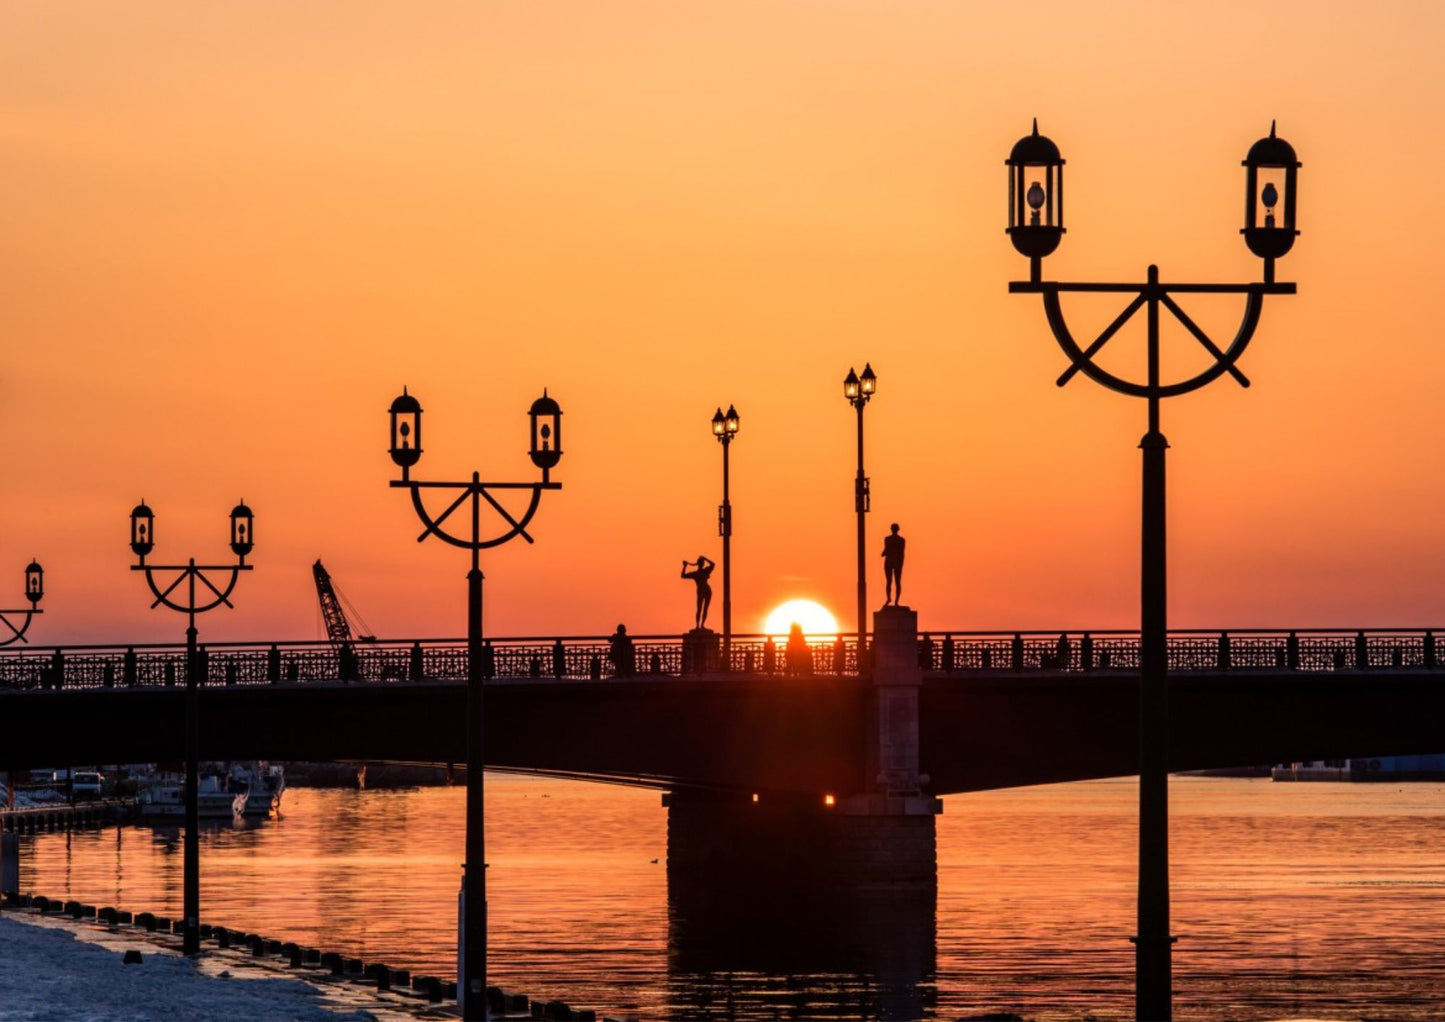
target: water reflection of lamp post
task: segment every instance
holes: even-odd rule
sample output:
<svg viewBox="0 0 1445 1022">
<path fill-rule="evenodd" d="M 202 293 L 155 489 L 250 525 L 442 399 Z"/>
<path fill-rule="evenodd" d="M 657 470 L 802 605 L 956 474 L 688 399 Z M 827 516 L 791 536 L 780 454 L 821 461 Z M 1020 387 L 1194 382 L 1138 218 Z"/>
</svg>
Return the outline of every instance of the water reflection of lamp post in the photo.
<svg viewBox="0 0 1445 1022">
<path fill-rule="evenodd" d="M 723 627 L 723 670 L 731 671 L 731 633 L 730 542 L 732 531 L 731 507 L 729 493 L 729 455 L 730 445 L 740 428 L 740 419 L 734 405 L 730 405 L 726 415 L 719 407 L 711 421 L 713 434 L 721 445 L 723 454 L 723 500 L 719 508 L 718 525 L 722 543 L 723 603 L 722 615 Z"/>
<path fill-rule="evenodd" d="M 866 515 L 870 509 L 870 485 L 864 469 L 864 409 L 876 390 L 877 378 L 868 363 L 860 376 L 851 368 L 844 382 L 845 396 L 857 412 L 857 470 L 855 480 L 855 507 L 857 522 L 857 668 L 860 675 L 865 673 L 867 644 L 866 547 Z"/>
<path fill-rule="evenodd" d="M 480 551 L 519 537 L 532 544 L 533 540 L 525 530 L 539 507 L 542 491 L 560 489 L 562 484 L 549 481 L 549 471 L 561 460 L 561 409 L 545 392 L 529 409 L 532 463 L 542 470 L 541 482 L 482 482 L 478 472 L 467 482 L 412 481 L 408 472 L 421 458 L 421 405 L 405 391 L 390 406 L 391 459 L 402 469 L 401 479 L 391 481 L 391 487 L 409 489 L 414 509 L 426 527 L 417 542 L 432 536 L 471 552 L 471 567 L 468 573 L 468 673 L 466 707 L 467 759 L 466 829 L 462 895 L 459 999 L 465 1020 L 486 1019 L 486 955 L 487 951 L 484 804 L 482 574 L 479 561 Z M 528 507 L 516 517 L 490 491 L 530 490 Z M 421 492 L 428 488 L 458 493 L 440 514 L 432 515 L 426 508 Z M 442 528 L 447 519 L 465 506 L 469 510 L 470 534 L 456 535 Z M 484 503 L 507 524 L 498 535 L 485 536 L 481 527 L 481 509 Z"/>
<path fill-rule="evenodd" d="M 183 953 L 190 956 L 199 952 L 198 733 L 199 729 L 198 692 L 200 668 L 195 615 L 223 606 L 232 607 L 229 599 L 242 571 L 253 570 L 244 560 L 253 548 L 253 513 L 242 501 L 230 513 L 230 544 L 239 561 L 233 565 L 198 565 L 193 557 L 184 565 L 152 565 L 144 560 L 154 546 L 154 513 L 143 501 L 131 511 L 131 546 L 139 561 L 130 570 L 142 571 L 155 598 L 151 609 L 161 605 L 188 615 L 185 699 L 185 829 L 183 859 Z M 229 573 L 224 585 L 215 584 L 207 573 Z M 156 576 L 174 574 L 173 578 L 162 589 Z M 206 591 L 198 594 L 198 582 Z"/>
<path fill-rule="evenodd" d="M 1113 391 L 1147 399 L 1148 429 L 1142 440 L 1141 617 L 1139 765 L 1140 795 L 1138 909 L 1136 943 L 1136 1018 L 1156 1022 L 1171 1019 L 1172 943 L 1169 920 L 1167 748 L 1167 591 L 1165 513 L 1165 452 L 1169 445 L 1160 431 L 1159 400 L 1194 391 L 1227 372 L 1243 387 L 1250 383 L 1235 365 L 1255 333 L 1265 295 L 1295 294 L 1295 284 L 1274 281 L 1274 261 L 1289 251 L 1298 232 L 1295 226 L 1297 161 L 1293 147 L 1272 132 L 1252 146 L 1246 158 L 1245 243 L 1264 262 L 1262 282 L 1242 284 L 1161 284 L 1157 266 L 1149 266 L 1146 284 L 1064 283 L 1041 280 L 1041 260 L 1056 249 L 1063 233 L 1063 160 L 1055 143 L 1038 133 L 1036 121 L 1032 133 L 1016 143 L 1009 157 L 1009 235 L 1018 252 L 1030 258 L 1030 279 L 1009 284 L 1009 292 L 1040 294 L 1051 331 L 1072 365 L 1056 380 L 1061 387 L 1079 372 Z M 1060 299 L 1063 292 L 1116 293 L 1134 296 L 1106 329 L 1086 347 L 1081 347 L 1067 326 Z M 1221 349 L 1177 304 L 1172 294 L 1244 294 L 1243 320 L 1228 348 Z M 1159 313 L 1163 306 L 1215 361 L 1193 377 L 1167 383 L 1160 380 Z M 1139 309 L 1147 308 L 1147 363 L 1145 383 L 1129 381 L 1099 366 L 1093 358 Z"/>
<path fill-rule="evenodd" d="M 0 647 L 27 641 L 25 637 L 34 615 L 44 613 L 37 607 L 43 596 L 43 570 L 39 563 L 33 560 L 24 570 L 25 581 L 24 594 L 30 604 L 28 608 L 0 610 L 0 621 L 10 633 L 0 639 Z M 10 619 L 10 615 L 22 614 L 26 615 L 23 621 L 18 627 Z"/>
</svg>

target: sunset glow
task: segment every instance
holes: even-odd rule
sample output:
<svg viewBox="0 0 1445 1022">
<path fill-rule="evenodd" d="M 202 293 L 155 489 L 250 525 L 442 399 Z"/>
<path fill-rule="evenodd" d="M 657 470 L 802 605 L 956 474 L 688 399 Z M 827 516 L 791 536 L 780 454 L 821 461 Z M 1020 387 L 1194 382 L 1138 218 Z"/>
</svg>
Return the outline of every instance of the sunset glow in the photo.
<svg viewBox="0 0 1445 1022">
<path fill-rule="evenodd" d="M 297 1018 L 291 1010 L 237 1012 L 178 985 L 145 929 L 177 935 L 181 954 L 326 964 L 353 983 L 344 1008 L 403 993 L 475 1022 L 502 1005 L 572 1017 L 771 1022 L 782 1008 L 810 1018 L 1136 1018 L 1252 1022 L 1293 1015 L 1445 1020 L 1445 955 L 1421 965 L 1421 936 L 1445 927 L 1445 858 L 1427 855 L 1445 819 L 1435 787 L 1445 782 L 1445 466 L 1444 189 L 1430 184 L 1445 155 L 1445 2 L 874 0 L 251 0 L 12 0 L 0 4 L 0 402 L 7 484 L 0 488 L 0 893 L 0 955 L 0 1004 L 83 1004 L 98 1018 L 134 1015 L 91 1002 L 103 992 L 167 1016 Z M 121 939 L 143 947 L 146 974 L 183 1008 L 106 980 Z M 52 928 L 125 919 L 108 945 L 64 953 Z M 35 921 L 41 938 L 21 956 L 9 934 Z"/>
<path fill-rule="evenodd" d="M 1441 276 L 1445 194 L 1414 179 L 1445 147 L 1433 124 L 1445 91 L 1440 5 L 1272 4 L 1230 8 L 1043 4 L 1021 53 L 1015 5 L 828 3 L 433 4 L 424 18 L 318 3 L 237 8 L 156 0 L 138 20 L 126 4 L 8 4 L 0 13 L 2 379 L 15 485 L 0 493 L 0 579 L 35 557 L 46 568 L 46 608 L 29 641 L 169 640 L 178 634 L 128 572 L 124 517 L 142 493 L 163 520 L 157 558 L 218 557 L 227 549 L 215 516 L 243 492 L 262 529 L 242 598 L 204 624 L 208 640 L 310 636 L 317 608 L 309 567 L 320 556 L 384 637 L 460 635 L 467 566 L 440 543 L 419 544 L 411 506 L 390 490 L 386 408 L 405 383 L 427 411 L 426 478 L 528 478 L 526 409 L 545 386 L 564 409 L 568 444 L 530 537 L 485 554 L 487 634 L 674 632 L 692 625 L 691 595 L 675 577 L 678 558 L 719 560 L 720 455 L 709 417 L 734 403 L 745 421 L 730 452 L 735 620 L 760 621 L 786 586 L 844 608 L 854 596 L 854 416 L 841 392 L 849 365 L 871 362 L 880 384 L 867 412 L 869 586 L 883 593 L 879 543 L 893 520 L 910 539 L 904 598 L 928 628 L 1128 627 L 1138 622 L 1138 447 L 1144 408 L 1083 380 L 1053 385 L 1066 366 L 1036 302 L 1006 291 L 1029 267 L 1006 237 L 1006 155 L 1036 118 L 1068 160 L 1068 232 L 1044 270 L 1063 279 L 1136 279 L 1154 262 L 1168 279 L 1248 280 L 1261 270 L 1240 236 L 1243 155 L 1274 121 L 1300 154 L 1300 238 L 1278 270 L 1300 295 L 1272 303 L 1242 365 L 1249 391 L 1228 380 L 1169 405 L 1171 623 L 1181 627 L 1417 623 L 1445 616 L 1437 382 L 1445 366 L 1430 290 Z M 1186 305 L 1201 327 L 1228 337 L 1241 312 L 1233 297 L 1201 296 Z M 1080 336 L 1094 337 L 1119 309 L 1082 294 L 1065 303 Z M 1204 351 L 1172 324 L 1165 373 L 1188 371 Z M 1101 357 L 1137 370 L 1137 321 Z M 1409 216 L 1382 213 L 1379 196 L 1410 196 Z M 144 443 L 117 424 L 145 423 Z"/>
<path fill-rule="evenodd" d="M 768 615 L 764 628 L 765 633 L 776 638 L 785 638 L 789 633 L 793 623 L 799 623 L 808 637 L 831 638 L 838 632 L 838 624 L 833 614 L 816 601 L 805 599 L 794 599 L 781 604 Z"/>
</svg>

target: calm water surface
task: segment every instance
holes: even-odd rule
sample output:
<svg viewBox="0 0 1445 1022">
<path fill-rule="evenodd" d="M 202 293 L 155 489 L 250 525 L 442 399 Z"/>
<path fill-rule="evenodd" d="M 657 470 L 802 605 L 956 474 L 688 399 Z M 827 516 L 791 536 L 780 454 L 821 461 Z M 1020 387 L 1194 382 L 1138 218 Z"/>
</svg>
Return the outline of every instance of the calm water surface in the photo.
<svg viewBox="0 0 1445 1022">
<path fill-rule="evenodd" d="M 492 983 L 536 997 L 559 997 L 610 1015 L 644 1019 L 953 1018 L 988 1011 L 1012 1011 L 1036 1020 L 1124 1019 L 1131 1016 L 1136 790 L 1133 781 L 1095 782 L 949 797 L 938 825 L 938 902 L 851 902 L 837 914 L 777 898 L 711 897 L 667 889 L 665 812 L 656 792 L 594 784 L 489 775 L 487 812 Z M 1445 1016 L 1445 785 L 1274 784 L 1266 780 L 1178 778 L 1172 782 L 1176 1019 L 1209 1021 L 1296 1018 L 1416 1022 Z M 243 829 L 209 829 L 202 841 L 202 919 L 437 974 L 454 973 L 455 910 L 462 842 L 464 789 L 437 788 L 397 792 L 290 789 L 284 818 Z M 134 827 L 22 839 L 22 887 L 41 893 L 178 916 L 182 851 L 177 831 Z"/>
</svg>

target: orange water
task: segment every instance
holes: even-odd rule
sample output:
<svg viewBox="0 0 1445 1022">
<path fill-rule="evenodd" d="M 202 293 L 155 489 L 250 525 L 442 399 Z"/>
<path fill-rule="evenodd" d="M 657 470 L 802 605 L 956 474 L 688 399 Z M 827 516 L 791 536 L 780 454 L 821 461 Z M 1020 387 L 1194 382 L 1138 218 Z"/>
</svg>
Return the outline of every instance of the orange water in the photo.
<svg viewBox="0 0 1445 1022">
<path fill-rule="evenodd" d="M 950 797 L 938 822 L 939 878 L 936 916 L 884 909 L 828 920 L 773 898 L 755 905 L 744 894 L 698 918 L 683 898 L 668 899 L 665 813 L 655 792 L 594 784 L 488 775 L 490 981 L 519 992 L 640 1019 L 941 1018 L 1008 1010 L 1039 1021 L 1131 1018 L 1135 786 L 1131 781 L 1096 782 Z M 1171 787 L 1176 1018 L 1202 1020 L 1303 1018 L 1421 1020 L 1445 1016 L 1445 785 L 1273 784 L 1269 781 L 1175 778 Z M 437 974 L 452 973 L 464 791 L 433 788 L 396 793 L 290 789 L 283 819 L 244 829 L 208 829 L 202 843 L 202 919 Z M 181 847 L 176 833 L 140 827 L 23 838 L 22 886 L 37 893 L 179 915 Z"/>
</svg>

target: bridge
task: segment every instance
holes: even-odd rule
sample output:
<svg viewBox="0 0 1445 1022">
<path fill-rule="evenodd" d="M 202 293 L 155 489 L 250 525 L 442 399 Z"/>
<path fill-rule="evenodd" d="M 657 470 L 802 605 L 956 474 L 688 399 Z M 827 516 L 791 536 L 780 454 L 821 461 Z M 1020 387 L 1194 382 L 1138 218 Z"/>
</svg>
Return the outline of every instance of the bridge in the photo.
<svg viewBox="0 0 1445 1022">
<path fill-rule="evenodd" d="M 935 819 L 943 795 L 992 788 L 1137 774 L 1139 635 L 1126 631 L 918 632 L 913 610 L 891 607 L 875 614 L 871 661 L 860 674 L 855 639 L 846 635 L 791 650 L 763 636 L 735 637 L 727 664 L 714 635 L 636 636 L 627 655 L 613 657 L 606 637 L 492 639 L 485 646 L 485 751 L 488 767 L 656 787 L 667 792 L 669 876 L 787 877 L 777 851 L 786 849 L 798 877 L 832 876 L 850 886 L 935 883 Z M 1445 710 L 1445 669 L 1433 629 L 1279 629 L 1218 631 L 1182 630 L 1169 634 L 1171 770 L 1441 751 L 1438 721 Z M 200 753 L 204 759 L 365 760 L 465 763 L 466 645 L 461 639 L 363 643 L 212 643 L 200 657 Z M 40 647 L 0 656 L 0 768 L 180 760 L 184 743 L 185 650 L 177 645 Z"/>
<path fill-rule="evenodd" d="M 692 656 L 681 636 L 638 636 L 621 674 L 600 637 L 492 639 L 486 644 L 487 763 L 500 769 L 531 770 L 662 787 L 788 793 L 811 798 L 865 789 L 870 679 L 858 676 L 856 642 L 846 634 L 791 656 L 766 636 L 734 637 L 729 665 L 715 647 Z M 1180 630 L 1170 633 L 1171 769 L 1182 770 L 1300 760 L 1437 752 L 1441 740 L 1430 722 L 1445 703 L 1445 661 L 1427 629 Z M 905 637 L 918 668 L 918 765 L 930 795 L 1136 773 L 1137 632 L 1067 630 L 1014 632 L 943 631 Z M 316 642 L 212 644 L 204 649 L 201 706 L 204 757 L 217 759 L 465 761 L 463 712 L 466 651 L 464 640 L 408 640 L 338 646 Z M 176 759 L 181 750 L 184 646 L 140 645 L 35 648 L 0 656 L 0 768 Z"/>
</svg>

